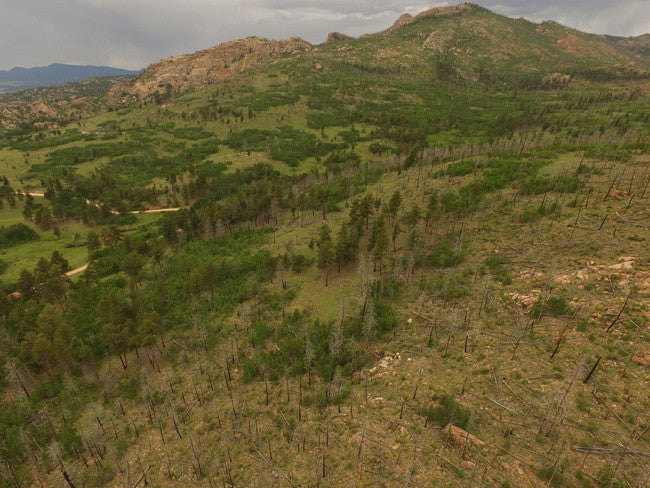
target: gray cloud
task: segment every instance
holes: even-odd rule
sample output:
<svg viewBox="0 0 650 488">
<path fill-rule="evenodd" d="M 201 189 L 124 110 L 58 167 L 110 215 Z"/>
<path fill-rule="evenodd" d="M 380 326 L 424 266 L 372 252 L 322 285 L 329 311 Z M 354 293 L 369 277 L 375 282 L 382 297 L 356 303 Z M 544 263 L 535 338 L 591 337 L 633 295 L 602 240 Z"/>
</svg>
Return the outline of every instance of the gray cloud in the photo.
<svg viewBox="0 0 650 488">
<path fill-rule="evenodd" d="M 351 35 L 377 31 L 387 27 L 400 15 L 406 12 L 413 14 L 431 7 L 448 5 L 458 2 L 413 0 L 85 0 L 0 0 L 0 70 L 16 66 L 35 66 L 58 62 L 78 64 L 103 64 L 127 68 L 140 68 L 164 57 L 198 50 L 233 39 L 254 35 L 271 38 L 299 36 L 313 43 L 322 42 L 329 31 L 338 31 Z M 597 0 L 504 0 L 496 1 L 484 0 L 481 5 L 504 15 L 527 18 L 536 22 L 552 19 L 566 25 L 590 32 L 620 35 L 637 35 L 650 31 L 650 12 L 646 0 L 613 1 Z"/>
</svg>

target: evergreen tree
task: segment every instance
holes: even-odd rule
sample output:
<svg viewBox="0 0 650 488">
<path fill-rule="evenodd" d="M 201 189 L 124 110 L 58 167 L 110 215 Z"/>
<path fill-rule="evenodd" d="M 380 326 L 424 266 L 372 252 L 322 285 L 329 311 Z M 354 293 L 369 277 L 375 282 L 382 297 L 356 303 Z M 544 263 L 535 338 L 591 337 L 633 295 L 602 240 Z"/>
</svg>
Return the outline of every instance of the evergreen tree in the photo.
<svg viewBox="0 0 650 488">
<path fill-rule="evenodd" d="M 54 252 L 53 250 L 50 260 L 53 269 L 55 266 L 58 273 L 63 273 L 67 272 L 70 268 L 68 260 L 63 257 L 59 251 L 55 250 Z"/>
<path fill-rule="evenodd" d="M 440 204 L 438 193 L 436 190 L 433 190 L 429 196 L 427 203 L 427 211 L 425 219 L 425 224 L 428 228 L 429 223 L 434 220 L 438 217 Z"/>
<path fill-rule="evenodd" d="M 420 208 L 417 204 L 413 204 L 411 210 L 404 215 L 402 219 L 406 225 L 407 224 L 412 230 L 418 223 L 422 217 L 422 212 Z"/>
<path fill-rule="evenodd" d="M 329 276 L 329 267 L 332 263 L 334 259 L 334 250 L 331 237 L 331 232 L 328 226 L 325 225 L 320 228 L 318 243 L 318 266 L 325 271 L 325 286 L 328 286 Z"/>
<path fill-rule="evenodd" d="M 373 257 L 375 269 L 378 262 L 380 265 L 380 272 L 383 266 L 383 259 L 387 250 L 389 242 L 386 226 L 383 219 L 378 219 L 378 229 L 375 238 L 374 246 L 373 251 Z"/>
<path fill-rule="evenodd" d="M 89 254 L 90 254 L 97 250 L 101 247 L 101 242 L 97 233 L 91 230 L 88 234 L 86 240 L 86 244 Z"/>
<path fill-rule="evenodd" d="M 399 190 L 395 190 L 390 199 L 387 208 L 387 213 L 390 217 L 391 221 L 395 221 L 394 220 L 400 208 L 402 203 L 402 199 L 401 194 Z"/>
<path fill-rule="evenodd" d="M 348 229 L 349 223 L 347 221 L 342 223 L 341 227 L 337 235 L 335 247 L 335 258 L 338 265 L 338 272 L 340 272 L 342 263 L 347 262 L 349 255 L 348 248 L 350 244 L 350 237 Z"/>
<path fill-rule="evenodd" d="M 35 281 L 34 276 L 29 270 L 23 269 L 20 273 L 19 277 L 16 284 L 17 290 L 24 299 L 36 298 L 34 289 Z"/>
<path fill-rule="evenodd" d="M 131 278 L 134 288 L 137 288 L 139 283 L 141 279 L 141 271 L 144 265 L 144 261 L 142 257 L 139 253 L 135 252 L 130 252 L 122 264 L 122 270 Z"/>
<path fill-rule="evenodd" d="M 121 231 L 117 226 L 113 225 L 104 229 L 103 230 L 101 236 L 101 240 L 106 247 L 111 247 L 118 243 L 121 238 Z"/>
</svg>

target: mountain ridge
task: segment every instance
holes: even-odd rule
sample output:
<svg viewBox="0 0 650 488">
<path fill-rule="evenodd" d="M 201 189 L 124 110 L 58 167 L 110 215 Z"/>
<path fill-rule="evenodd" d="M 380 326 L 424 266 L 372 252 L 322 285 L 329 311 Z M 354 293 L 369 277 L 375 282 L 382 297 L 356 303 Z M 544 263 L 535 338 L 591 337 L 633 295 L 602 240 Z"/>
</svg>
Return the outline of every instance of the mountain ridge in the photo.
<svg viewBox="0 0 650 488">
<path fill-rule="evenodd" d="M 138 74 L 141 71 L 116 68 L 107 66 L 87 65 L 74 65 L 58 63 L 53 63 L 46 66 L 27 68 L 21 67 L 17 67 L 7 70 L 0 70 L 0 92 L 5 92 L 16 91 L 43 86 L 59 85 L 64 83 L 79 82 L 87 78 L 92 78 L 108 76 L 126 76 Z"/>
<path fill-rule="evenodd" d="M 164 58 L 143 70 L 139 75 L 113 86 L 101 100 L 77 101 L 69 107 L 75 117 L 94 112 L 98 104 L 108 108 L 124 107 L 134 104 L 164 101 L 175 94 L 203 88 L 251 69 L 270 69 L 280 58 L 296 58 L 308 54 L 315 67 L 334 60 L 366 69 L 408 73 L 428 79 L 434 78 L 440 81 L 489 84 L 494 86 L 515 85 L 543 88 L 595 81 L 619 81 L 648 78 L 650 71 L 650 50 L 647 46 L 648 35 L 625 38 L 585 33 L 550 21 L 539 23 L 506 17 L 474 4 L 464 3 L 454 6 L 432 8 L 414 15 L 404 14 L 385 30 L 355 37 L 332 32 L 323 44 L 314 45 L 297 37 L 281 40 L 271 40 L 255 37 L 230 41 L 193 53 Z M 35 107 L 0 107 L 3 113 L 0 123 L 5 129 L 15 128 L 21 116 L 43 128 L 57 125 L 57 120 L 70 120 L 66 102 L 49 100 Z"/>
<path fill-rule="evenodd" d="M 476 72 L 493 57 L 497 63 L 509 64 L 511 69 L 522 72 L 536 71 L 535 60 L 527 60 L 529 66 L 522 65 L 521 60 L 532 55 L 540 56 L 539 61 L 548 61 L 565 68 L 578 64 L 584 57 L 583 68 L 576 67 L 570 75 L 582 74 L 590 69 L 604 69 L 619 77 L 647 76 L 650 68 L 650 59 L 644 49 L 643 37 L 610 39 L 603 35 L 585 33 L 553 22 L 534 23 L 523 19 L 513 19 L 498 14 L 472 3 L 462 3 L 454 6 L 430 8 L 415 15 L 403 14 L 387 29 L 355 38 L 335 32 L 329 34 L 324 44 L 313 45 L 297 37 L 276 41 L 253 37 L 231 41 L 198 52 L 163 59 L 147 67 L 142 74 L 120 86 L 115 86 L 109 93 L 110 103 L 119 104 L 145 100 L 155 94 L 166 96 L 173 92 L 181 93 L 190 89 L 199 89 L 248 69 L 275 62 L 279 56 L 294 55 L 309 51 L 317 58 L 323 49 L 341 53 L 342 58 L 354 59 L 360 42 L 373 42 L 377 37 L 394 36 L 390 48 L 391 56 L 383 55 L 389 63 L 401 55 L 412 56 L 403 68 L 427 69 L 428 58 L 433 53 L 449 53 L 460 60 L 456 70 L 461 77 L 477 79 Z M 413 32 L 401 39 L 408 29 L 426 36 L 417 46 L 411 46 Z M 510 43 L 518 47 L 510 53 L 500 37 L 500 33 L 506 35 Z M 476 27 L 478 41 L 467 41 Z M 406 53 L 414 47 L 418 52 Z M 539 76 L 551 75 L 550 71 Z"/>
<path fill-rule="evenodd" d="M 165 58 L 147 67 L 141 75 L 120 85 L 115 86 L 109 91 L 108 98 L 111 103 L 123 104 L 132 101 L 142 100 L 156 93 L 162 96 L 168 95 L 170 91 L 181 92 L 202 87 L 229 77 L 237 73 L 284 55 L 290 55 L 311 49 L 311 44 L 297 37 L 281 40 L 270 40 L 258 37 L 250 37 L 243 39 L 230 41 L 194 53 Z"/>
</svg>

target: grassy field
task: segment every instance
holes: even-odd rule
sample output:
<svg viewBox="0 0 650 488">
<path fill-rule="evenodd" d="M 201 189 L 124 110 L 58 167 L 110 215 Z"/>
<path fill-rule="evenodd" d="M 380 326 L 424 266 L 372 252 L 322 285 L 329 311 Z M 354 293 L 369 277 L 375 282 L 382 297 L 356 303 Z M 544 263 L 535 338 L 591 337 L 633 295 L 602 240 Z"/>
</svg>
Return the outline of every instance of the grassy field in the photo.
<svg viewBox="0 0 650 488">
<path fill-rule="evenodd" d="M 69 223 L 59 227 L 61 233 L 58 237 L 52 232 L 39 232 L 39 240 L 16 245 L 0 250 L 0 259 L 4 260 L 8 265 L 4 273 L 0 276 L 0 280 L 6 283 L 13 283 L 18 277 L 21 270 L 26 269 L 32 270 L 38 260 L 42 257 L 49 259 L 53 251 L 58 251 L 69 263 L 71 270 L 88 263 L 88 252 L 84 244 L 89 230 L 101 234 L 103 226 L 91 228 L 80 223 Z M 159 214 L 152 213 L 150 214 L 136 214 L 137 223 L 130 226 L 125 226 L 123 230 L 127 232 L 138 227 L 156 222 L 160 218 Z M 3 219 L 20 213 L 16 210 L 2 210 L 0 215 Z M 71 247 L 76 238 L 80 245 Z M 9 225 L 12 221 L 1 225 Z M 25 222 L 22 218 L 17 221 Z"/>
</svg>

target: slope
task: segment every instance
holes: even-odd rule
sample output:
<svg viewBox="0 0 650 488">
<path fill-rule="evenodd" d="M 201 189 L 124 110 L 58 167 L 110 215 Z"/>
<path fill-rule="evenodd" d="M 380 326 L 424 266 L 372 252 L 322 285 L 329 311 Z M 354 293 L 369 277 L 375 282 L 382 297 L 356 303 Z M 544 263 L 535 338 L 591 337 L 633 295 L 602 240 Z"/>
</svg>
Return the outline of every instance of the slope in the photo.
<svg viewBox="0 0 650 488">
<path fill-rule="evenodd" d="M 1 370 L 0 481 L 5 486 L 323 486 L 636 486 L 645 482 L 648 449 L 647 418 L 649 269 L 647 235 L 649 186 L 647 128 L 650 108 L 647 81 L 617 77 L 593 82 L 576 73 L 569 84 L 519 83 L 519 75 L 538 62 L 521 56 L 504 83 L 485 83 L 466 76 L 477 60 L 459 55 L 448 77 L 422 44 L 437 22 L 461 21 L 450 15 L 429 15 L 386 32 L 355 40 L 334 36 L 333 42 L 233 73 L 208 87 L 144 100 L 51 131 L 5 136 L 0 154 L 8 179 L 0 186 L 4 212 L 26 216 L 24 224 L 50 239 L 53 221 L 67 235 L 58 252 L 22 269 L 9 268 L 28 242 L 4 247 L 8 269 L 20 278 L 4 286 L 0 347 L 7 362 Z M 87 270 L 69 280 L 65 261 L 72 228 L 84 229 L 76 244 L 87 248 Z M 162 206 L 185 208 L 143 222 L 129 211 Z M 585 72 L 551 42 L 547 49 L 572 73 Z M 20 189 L 42 191 L 46 198 L 33 201 L 10 198 Z M 389 46 L 403 48 L 404 57 L 380 52 Z M 469 5 L 460 15 L 490 15 Z"/>
<path fill-rule="evenodd" d="M 104 66 L 84 66 L 60 64 L 55 63 L 48 66 L 42 67 L 27 68 L 17 67 L 10 70 L 0 70 L 0 93 L 7 91 L 15 91 L 44 86 L 57 85 L 72 82 L 78 82 L 88 78 L 92 78 L 110 76 L 121 76 L 136 75 L 138 71 L 115 68 Z"/>
</svg>

